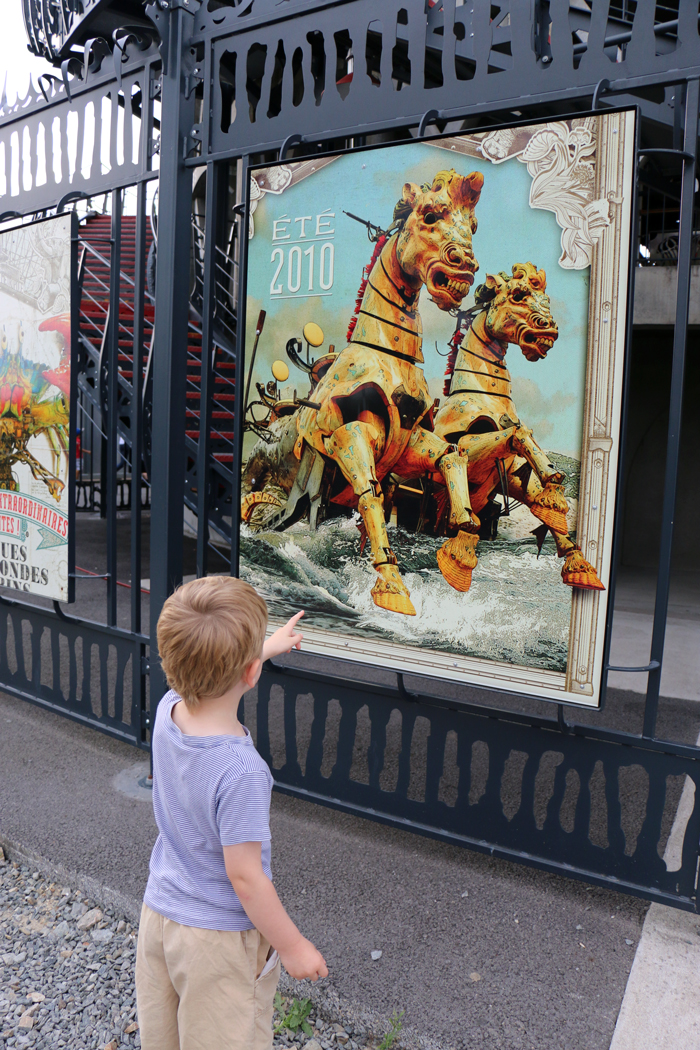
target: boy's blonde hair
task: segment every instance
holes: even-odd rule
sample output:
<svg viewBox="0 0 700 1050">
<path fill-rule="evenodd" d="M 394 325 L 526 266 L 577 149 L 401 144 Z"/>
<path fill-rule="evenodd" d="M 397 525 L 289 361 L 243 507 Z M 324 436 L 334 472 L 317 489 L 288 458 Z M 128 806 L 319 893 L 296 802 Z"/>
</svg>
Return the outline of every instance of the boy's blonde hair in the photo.
<svg viewBox="0 0 700 1050">
<path fill-rule="evenodd" d="M 188 707 L 195 708 L 202 699 L 220 696 L 239 681 L 252 662 L 261 656 L 268 618 L 267 604 L 249 584 L 230 576 L 211 576 L 194 580 L 178 588 L 165 602 L 158 621 L 157 630 L 158 648 L 163 669 L 169 685 L 182 697 Z"/>
</svg>

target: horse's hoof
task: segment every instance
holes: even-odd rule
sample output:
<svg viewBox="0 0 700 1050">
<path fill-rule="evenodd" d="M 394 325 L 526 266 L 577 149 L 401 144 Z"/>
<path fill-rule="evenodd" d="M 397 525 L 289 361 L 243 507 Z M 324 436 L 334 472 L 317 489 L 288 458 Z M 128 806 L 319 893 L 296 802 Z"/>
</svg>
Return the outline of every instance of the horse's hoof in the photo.
<svg viewBox="0 0 700 1050">
<path fill-rule="evenodd" d="M 276 496 L 262 491 L 256 491 L 248 494 L 241 500 L 241 520 L 245 523 L 249 523 L 256 508 L 262 505 L 267 505 L 281 507 L 282 503 Z"/>
<path fill-rule="evenodd" d="M 566 517 L 568 509 L 568 503 L 563 494 L 563 489 L 561 485 L 548 482 L 541 493 L 535 498 L 530 506 L 531 512 L 555 532 L 565 536 L 568 530 Z"/>
<path fill-rule="evenodd" d="M 375 605 L 389 611 L 411 616 L 416 616 L 416 611 L 410 599 L 410 593 L 403 582 L 396 566 L 389 564 L 383 564 L 377 567 L 378 577 L 371 593 Z"/>
<path fill-rule="evenodd" d="M 467 592 L 471 585 L 472 573 L 477 564 L 477 558 L 474 550 L 479 538 L 478 534 L 461 530 L 455 537 L 448 539 L 438 551 L 436 557 L 442 575 L 453 588 L 461 592 Z"/>
<path fill-rule="evenodd" d="M 563 582 L 569 586 L 581 589 L 600 590 L 606 590 L 594 568 L 583 556 L 579 549 L 575 549 L 567 555 L 561 574 Z"/>
</svg>

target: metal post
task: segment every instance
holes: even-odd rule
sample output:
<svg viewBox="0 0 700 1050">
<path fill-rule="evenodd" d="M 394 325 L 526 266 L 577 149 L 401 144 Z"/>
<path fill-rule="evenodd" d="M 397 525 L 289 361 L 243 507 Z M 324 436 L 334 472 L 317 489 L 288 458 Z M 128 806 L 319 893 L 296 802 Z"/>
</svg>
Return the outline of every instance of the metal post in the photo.
<svg viewBox="0 0 700 1050">
<path fill-rule="evenodd" d="M 213 384 L 213 318 L 216 299 L 216 266 L 217 234 L 220 226 L 221 166 L 211 162 L 207 167 L 206 184 L 205 239 L 203 288 L 200 405 L 197 465 L 197 577 L 206 576 L 208 569 L 209 509 L 211 476 L 210 465 L 211 431 Z"/>
<path fill-rule="evenodd" d="M 650 662 L 657 661 L 658 666 L 649 671 L 643 729 L 644 738 L 655 735 L 667 618 L 680 443 L 691 272 L 698 126 L 698 113 L 700 101 L 700 81 L 694 79 L 688 81 L 686 94 L 678 258 L 678 278 L 673 350 L 668 436 L 659 559 Z"/>
<path fill-rule="evenodd" d="M 132 392 L 130 412 L 131 448 L 131 630 L 138 633 L 141 629 L 141 539 L 142 517 L 141 509 L 142 423 L 143 362 L 146 246 L 147 202 L 147 182 L 143 181 L 138 185 L 135 243 L 133 342 L 132 347 Z"/>
<path fill-rule="evenodd" d="M 183 562 L 186 385 L 191 235 L 191 174 L 184 163 L 190 144 L 189 134 L 194 122 L 194 92 L 185 100 L 185 73 L 183 65 L 188 40 L 192 31 L 193 14 L 174 4 L 168 11 L 169 26 L 162 84 L 160 177 L 159 184 L 158 257 L 156 279 L 156 305 L 153 358 L 151 482 L 152 487 L 150 580 L 151 726 L 157 704 L 167 686 L 157 656 L 157 621 L 166 598 L 181 583 Z"/>
<path fill-rule="evenodd" d="M 122 192 L 116 189 L 112 194 L 109 308 L 109 329 L 107 351 L 107 387 L 106 454 L 103 462 L 105 469 L 102 480 L 102 497 L 107 519 L 107 622 L 111 627 L 117 624 L 117 477 L 118 437 L 117 427 L 119 368 L 119 317 L 120 295 Z"/>
</svg>

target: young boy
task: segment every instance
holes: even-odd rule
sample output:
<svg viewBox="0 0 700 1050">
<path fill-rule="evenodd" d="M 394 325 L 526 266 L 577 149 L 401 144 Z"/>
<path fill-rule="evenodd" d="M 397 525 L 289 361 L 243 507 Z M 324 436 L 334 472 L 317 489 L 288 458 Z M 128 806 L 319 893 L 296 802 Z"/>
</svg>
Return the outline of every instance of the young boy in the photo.
<svg viewBox="0 0 700 1050">
<path fill-rule="evenodd" d="M 236 715 L 242 695 L 257 683 L 265 659 L 300 647 L 303 635 L 296 630 L 301 612 L 266 640 L 267 606 L 251 586 L 233 577 L 201 577 L 181 587 L 165 603 L 158 624 L 158 648 L 170 690 L 159 703 L 152 741 L 154 774 L 153 803 L 159 834 L 152 854 L 138 937 L 136 987 L 142 1050 L 271 1050 L 273 1001 L 282 963 L 293 978 L 327 977 L 325 960 L 311 942 L 304 938 L 286 913 L 271 882 L 269 814 L 272 776 Z"/>
</svg>

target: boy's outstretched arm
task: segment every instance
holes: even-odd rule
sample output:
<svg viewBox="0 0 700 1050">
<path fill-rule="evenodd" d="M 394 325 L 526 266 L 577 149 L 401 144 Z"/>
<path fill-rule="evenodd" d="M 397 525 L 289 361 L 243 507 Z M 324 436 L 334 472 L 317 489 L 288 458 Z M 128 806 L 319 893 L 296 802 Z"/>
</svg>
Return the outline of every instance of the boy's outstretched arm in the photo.
<svg viewBox="0 0 700 1050">
<path fill-rule="evenodd" d="M 293 648 L 300 649 L 304 634 L 296 630 L 298 622 L 305 615 L 303 610 L 294 615 L 286 624 L 281 627 L 265 640 L 262 652 L 263 661 L 269 658 L 289 652 Z"/>
<path fill-rule="evenodd" d="M 226 872 L 239 899 L 250 920 L 278 952 L 282 963 L 290 976 L 298 980 L 308 978 L 314 981 L 329 974 L 324 958 L 311 942 L 304 937 L 287 914 L 272 883 L 261 867 L 261 842 L 248 842 L 223 847 Z"/>
</svg>

